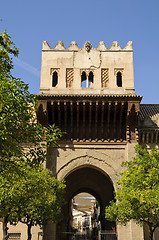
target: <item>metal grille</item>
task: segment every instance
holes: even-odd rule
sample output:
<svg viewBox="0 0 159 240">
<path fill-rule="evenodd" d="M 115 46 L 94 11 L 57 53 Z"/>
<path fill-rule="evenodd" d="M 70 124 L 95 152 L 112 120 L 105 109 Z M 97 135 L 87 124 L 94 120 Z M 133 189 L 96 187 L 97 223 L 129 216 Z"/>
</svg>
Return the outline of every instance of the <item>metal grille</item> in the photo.
<svg viewBox="0 0 159 240">
<path fill-rule="evenodd" d="M 107 232 L 100 233 L 100 240 L 117 240 L 117 236 L 115 232 L 111 231 L 105 231 Z"/>
<path fill-rule="evenodd" d="M 115 232 L 109 231 L 106 232 L 98 234 L 100 235 L 95 237 L 91 236 L 93 237 L 88 237 L 87 234 L 79 233 L 67 232 L 63 232 L 58 234 L 58 240 L 117 240 L 117 236 Z"/>
</svg>

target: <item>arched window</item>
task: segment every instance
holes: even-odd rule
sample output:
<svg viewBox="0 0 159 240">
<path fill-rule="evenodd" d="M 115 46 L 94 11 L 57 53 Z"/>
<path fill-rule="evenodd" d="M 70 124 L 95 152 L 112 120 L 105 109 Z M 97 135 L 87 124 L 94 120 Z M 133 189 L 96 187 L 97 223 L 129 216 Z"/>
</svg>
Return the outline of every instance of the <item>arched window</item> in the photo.
<svg viewBox="0 0 159 240">
<path fill-rule="evenodd" d="M 121 72 L 118 72 L 117 75 L 117 85 L 118 87 L 122 87 L 122 76 Z"/>
<path fill-rule="evenodd" d="M 85 71 L 83 71 L 81 77 L 81 87 L 84 88 L 88 88 L 92 87 L 94 79 L 92 78 L 94 78 L 93 73 L 92 71 L 88 72 L 90 74 L 88 75 L 87 76 Z"/>
<path fill-rule="evenodd" d="M 83 88 L 87 88 L 87 78 L 86 73 L 87 72 L 83 71 L 81 77 L 81 87 Z"/>
<path fill-rule="evenodd" d="M 93 73 L 94 72 L 90 71 L 88 81 L 89 79 L 89 85 L 90 87 L 93 83 L 93 76 L 94 78 Z"/>
<path fill-rule="evenodd" d="M 52 77 L 52 87 L 55 87 L 58 83 L 58 74 L 55 70 Z"/>
</svg>

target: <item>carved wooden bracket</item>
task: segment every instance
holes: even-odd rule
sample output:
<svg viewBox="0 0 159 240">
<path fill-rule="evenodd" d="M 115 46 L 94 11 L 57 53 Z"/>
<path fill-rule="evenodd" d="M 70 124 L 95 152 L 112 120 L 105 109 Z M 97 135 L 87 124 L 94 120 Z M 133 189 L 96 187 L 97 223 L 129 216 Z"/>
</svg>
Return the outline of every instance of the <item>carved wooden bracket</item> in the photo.
<svg viewBox="0 0 159 240">
<path fill-rule="evenodd" d="M 128 102 L 128 112 L 129 114 L 131 110 L 134 105 L 135 112 L 138 113 L 140 108 L 140 103 L 138 102 Z"/>
</svg>

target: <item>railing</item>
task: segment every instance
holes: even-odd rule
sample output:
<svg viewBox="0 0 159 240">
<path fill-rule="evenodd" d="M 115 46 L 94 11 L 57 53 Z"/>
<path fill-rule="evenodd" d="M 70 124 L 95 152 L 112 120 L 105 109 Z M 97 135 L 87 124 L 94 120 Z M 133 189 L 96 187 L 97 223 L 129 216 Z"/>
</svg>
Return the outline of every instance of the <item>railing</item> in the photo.
<svg viewBox="0 0 159 240">
<path fill-rule="evenodd" d="M 86 234 L 79 233 L 67 232 L 60 232 L 62 233 L 58 234 L 58 239 L 61 240 L 87 240 L 88 239 L 86 235 Z"/>
<path fill-rule="evenodd" d="M 100 240 L 117 240 L 117 237 L 116 232 L 110 231 L 106 231 L 101 233 L 100 234 Z"/>
<path fill-rule="evenodd" d="M 115 232 L 111 231 L 106 231 L 98 234 L 100 235 L 96 237 L 95 236 L 93 237 L 88 237 L 87 234 L 81 233 L 65 232 L 59 233 L 58 236 L 58 240 L 117 240 L 117 236 Z"/>
</svg>

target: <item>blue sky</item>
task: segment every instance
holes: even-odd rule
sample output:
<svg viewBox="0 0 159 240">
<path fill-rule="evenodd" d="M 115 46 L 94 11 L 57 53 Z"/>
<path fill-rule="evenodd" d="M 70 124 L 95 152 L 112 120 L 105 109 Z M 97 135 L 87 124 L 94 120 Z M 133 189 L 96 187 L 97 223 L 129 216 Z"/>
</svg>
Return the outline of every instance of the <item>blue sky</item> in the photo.
<svg viewBox="0 0 159 240">
<path fill-rule="evenodd" d="M 74 0 L 62 0 L 58 1 L 50 0 L 26 0 L 28 1 L 16 0 L 12 1 L 6 0 L 1 2 L 0 13 L 0 32 L 6 29 L 19 49 L 20 53 L 18 58 L 14 60 L 15 65 L 14 76 L 19 77 L 25 82 L 29 84 L 29 88 L 32 93 L 38 93 L 40 84 L 41 53 L 42 41 L 46 39 L 52 48 L 53 48 L 59 40 L 63 41 L 65 47 L 68 47 L 71 41 L 76 41 L 79 47 L 82 47 L 85 41 L 90 41 L 93 47 L 97 47 L 99 41 L 104 41 L 108 49 L 113 41 L 118 41 L 119 45 L 123 48 L 129 40 L 133 41 L 134 57 L 134 73 L 136 93 L 143 96 L 142 103 L 159 103 L 159 40 L 159 0 L 111 0 L 82 0 L 78 1 Z"/>
</svg>

